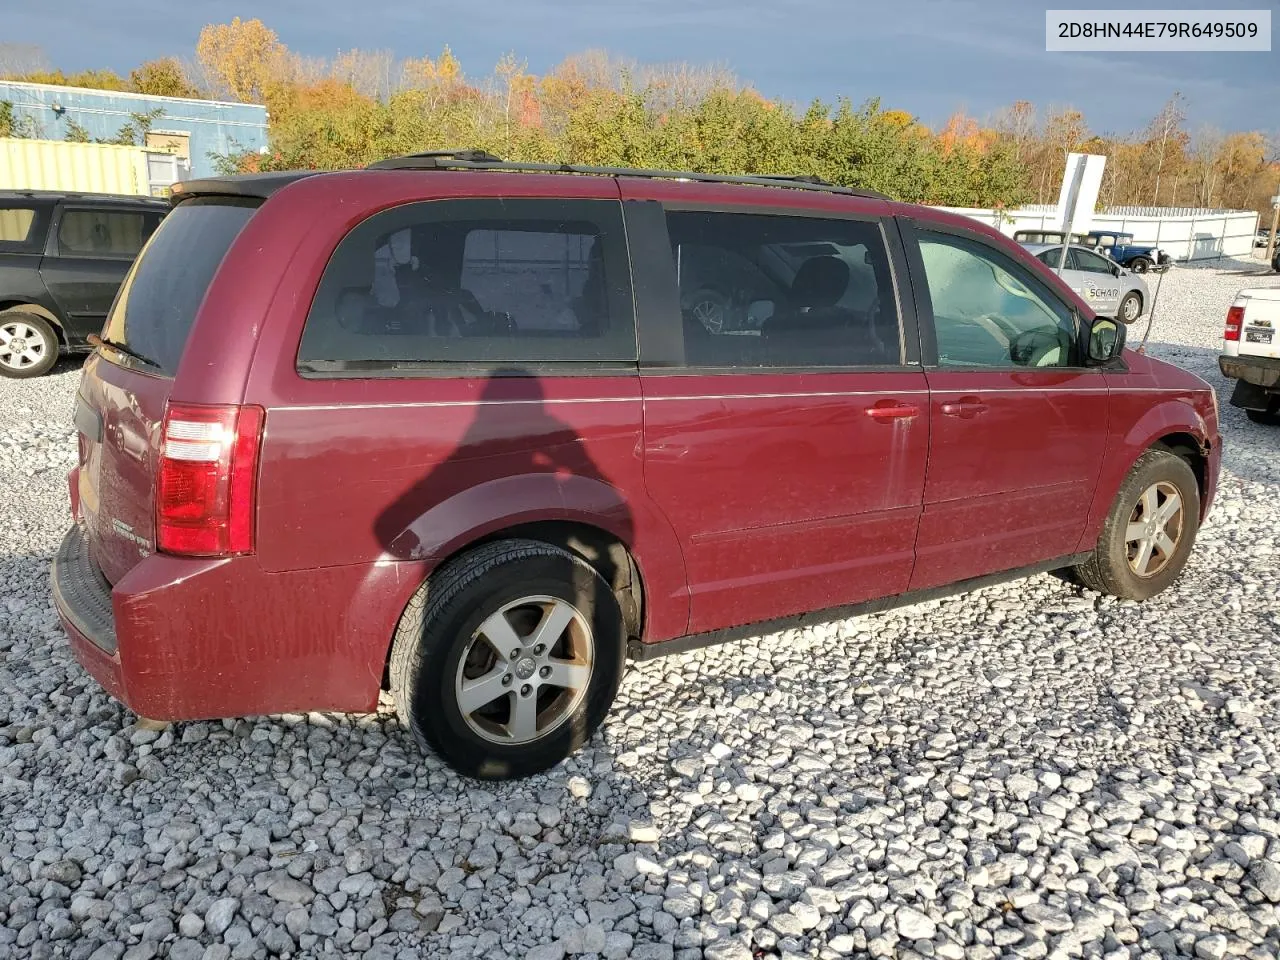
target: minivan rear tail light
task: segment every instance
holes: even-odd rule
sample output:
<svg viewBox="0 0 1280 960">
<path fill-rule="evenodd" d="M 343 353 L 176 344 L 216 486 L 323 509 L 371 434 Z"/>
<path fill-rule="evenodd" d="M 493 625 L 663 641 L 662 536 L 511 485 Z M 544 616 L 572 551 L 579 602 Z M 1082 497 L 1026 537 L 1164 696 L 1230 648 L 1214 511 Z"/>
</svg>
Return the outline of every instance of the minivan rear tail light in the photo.
<svg viewBox="0 0 1280 960">
<path fill-rule="evenodd" d="M 170 403 L 166 410 L 156 482 L 156 549 L 166 553 L 193 556 L 220 556 L 250 553 L 254 548 L 254 520 L 256 512 L 256 481 L 264 414 L 261 407 L 246 405 L 207 406 Z"/>
<path fill-rule="evenodd" d="M 1224 340 L 1229 341 L 1239 341 L 1244 317 L 1244 308 L 1241 306 L 1231 306 L 1228 311 L 1224 335 Z"/>
</svg>

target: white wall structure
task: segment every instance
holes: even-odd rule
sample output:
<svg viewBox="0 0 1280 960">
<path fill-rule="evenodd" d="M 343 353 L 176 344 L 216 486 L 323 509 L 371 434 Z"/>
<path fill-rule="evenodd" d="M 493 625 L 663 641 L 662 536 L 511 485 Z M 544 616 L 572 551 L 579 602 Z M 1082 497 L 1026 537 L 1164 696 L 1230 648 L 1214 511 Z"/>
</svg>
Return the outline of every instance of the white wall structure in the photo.
<svg viewBox="0 0 1280 960">
<path fill-rule="evenodd" d="M 1259 221 L 1257 212 L 1203 208 L 1164 208 L 1131 206 L 1109 208 L 1093 215 L 1091 229 L 1132 232 L 1136 243 L 1156 245 L 1171 255 L 1175 261 L 1193 261 L 1238 256 L 1249 256 L 1252 252 Z M 1060 212 L 1055 205 L 1033 205 L 1013 210 L 996 211 L 991 209 L 946 207 L 942 209 L 969 217 L 995 227 L 1011 237 L 1017 230 L 1035 229 L 1060 230 Z"/>
</svg>

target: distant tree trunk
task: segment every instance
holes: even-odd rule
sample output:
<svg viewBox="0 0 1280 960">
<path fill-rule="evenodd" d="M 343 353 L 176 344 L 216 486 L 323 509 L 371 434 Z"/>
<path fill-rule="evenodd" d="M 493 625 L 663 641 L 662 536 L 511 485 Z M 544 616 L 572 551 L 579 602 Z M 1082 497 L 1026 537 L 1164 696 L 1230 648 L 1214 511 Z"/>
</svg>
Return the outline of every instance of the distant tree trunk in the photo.
<svg viewBox="0 0 1280 960">
<path fill-rule="evenodd" d="M 1149 142 L 1158 138 L 1157 166 L 1152 197 L 1152 204 L 1158 206 L 1161 181 L 1164 169 L 1168 144 L 1171 137 L 1179 128 L 1186 116 L 1181 108 L 1182 95 L 1176 91 L 1154 119 L 1148 129 L 1154 136 L 1149 137 Z"/>
</svg>

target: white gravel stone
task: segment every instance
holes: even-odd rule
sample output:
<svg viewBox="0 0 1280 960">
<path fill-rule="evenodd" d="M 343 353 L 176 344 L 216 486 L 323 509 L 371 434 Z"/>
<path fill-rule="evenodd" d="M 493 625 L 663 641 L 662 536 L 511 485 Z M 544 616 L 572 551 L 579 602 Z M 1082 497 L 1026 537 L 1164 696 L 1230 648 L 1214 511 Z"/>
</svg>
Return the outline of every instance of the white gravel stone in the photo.
<svg viewBox="0 0 1280 960">
<path fill-rule="evenodd" d="M 661 835 L 657 827 L 651 822 L 644 820 L 632 820 L 628 825 L 629 838 L 634 843 L 653 844 L 660 840 Z"/>
<path fill-rule="evenodd" d="M 1227 938 L 1221 934 L 1214 934 L 1195 941 L 1195 956 L 1203 960 L 1221 960 L 1226 956 L 1228 944 Z"/>
<path fill-rule="evenodd" d="M 912 908 L 904 907 L 895 914 L 898 935 L 909 940 L 925 940 L 932 939 L 936 932 L 936 923 L 926 915 Z"/>
<path fill-rule="evenodd" d="M 204 923 L 209 932 L 215 936 L 221 935 L 229 928 L 239 907 L 239 902 L 231 898 L 223 898 L 212 903 L 205 914 Z"/>
<path fill-rule="evenodd" d="M 387 700 L 369 717 L 315 713 L 147 728 L 107 696 L 75 662 L 49 603 L 48 564 L 69 521 L 64 477 L 77 456 L 71 417 L 79 374 L 72 362 L 37 380 L 0 384 L 0 608 L 0 955 L 47 960 L 253 960 L 275 954 L 320 959 L 484 956 L 562 960 L 569 946 L 608 960 L 745 960 L 753 949 L 777 958 L 833 956 L 1135 960 L 1280 956 L 1280 576 L 1280 429 L 1256 426 L 1230 406 L 1216 358 L 1225 310 L 1241 286 L 1280 284 L 1222 268 L 1175 268 L 1163 278 L 1148 350 L 1202 375 L 1220 390 L 1224 467 L 1215 507 L 1181 579 L 1146 604 L 1116 603 L 1047 575 L 863 618 L 810 626 L 631 666 L 604 731 L 552 772 L 517 783 L 480 785 L 455 777 L 401 729 Z"/>
</svg>

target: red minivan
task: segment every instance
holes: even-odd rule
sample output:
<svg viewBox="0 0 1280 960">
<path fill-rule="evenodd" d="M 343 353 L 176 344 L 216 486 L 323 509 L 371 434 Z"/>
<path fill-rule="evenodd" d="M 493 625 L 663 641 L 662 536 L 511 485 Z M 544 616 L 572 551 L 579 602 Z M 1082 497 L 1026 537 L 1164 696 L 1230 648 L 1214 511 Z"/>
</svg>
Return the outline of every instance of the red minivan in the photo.
<svg viewBox="0 0 1280 960">
<path fill-rule="evenodd" d="M 1124 327 L 1095 314 L 1045 267 L 996 231 L 961 217 L 803 178 L 737 177 L 508 163 L 468 152 L 405 157 L 356 172 L 251 175 L 186 183 L 130 273 L 83 373 L 75 412 L 80 464 L 69 476 L 74 522 L 53 564 L 54 598 L 79 660 L 111 694 L 145 717 L 172 720 L 311 710 L 370 711 L 388 687 L 409 730 L 460 772 L 485 779 L 523 776 L 552 766 L 591 736 L 609 709 L 626 662 L 806 622 L 883 608 L 1040 571 L 1067 570 L 1093 589 L 1141 601 L 1179 575 L 1214 494 L 1221 456 L 1215 393 L 1193 374 L 1124 349 Z"/>
</svg>

